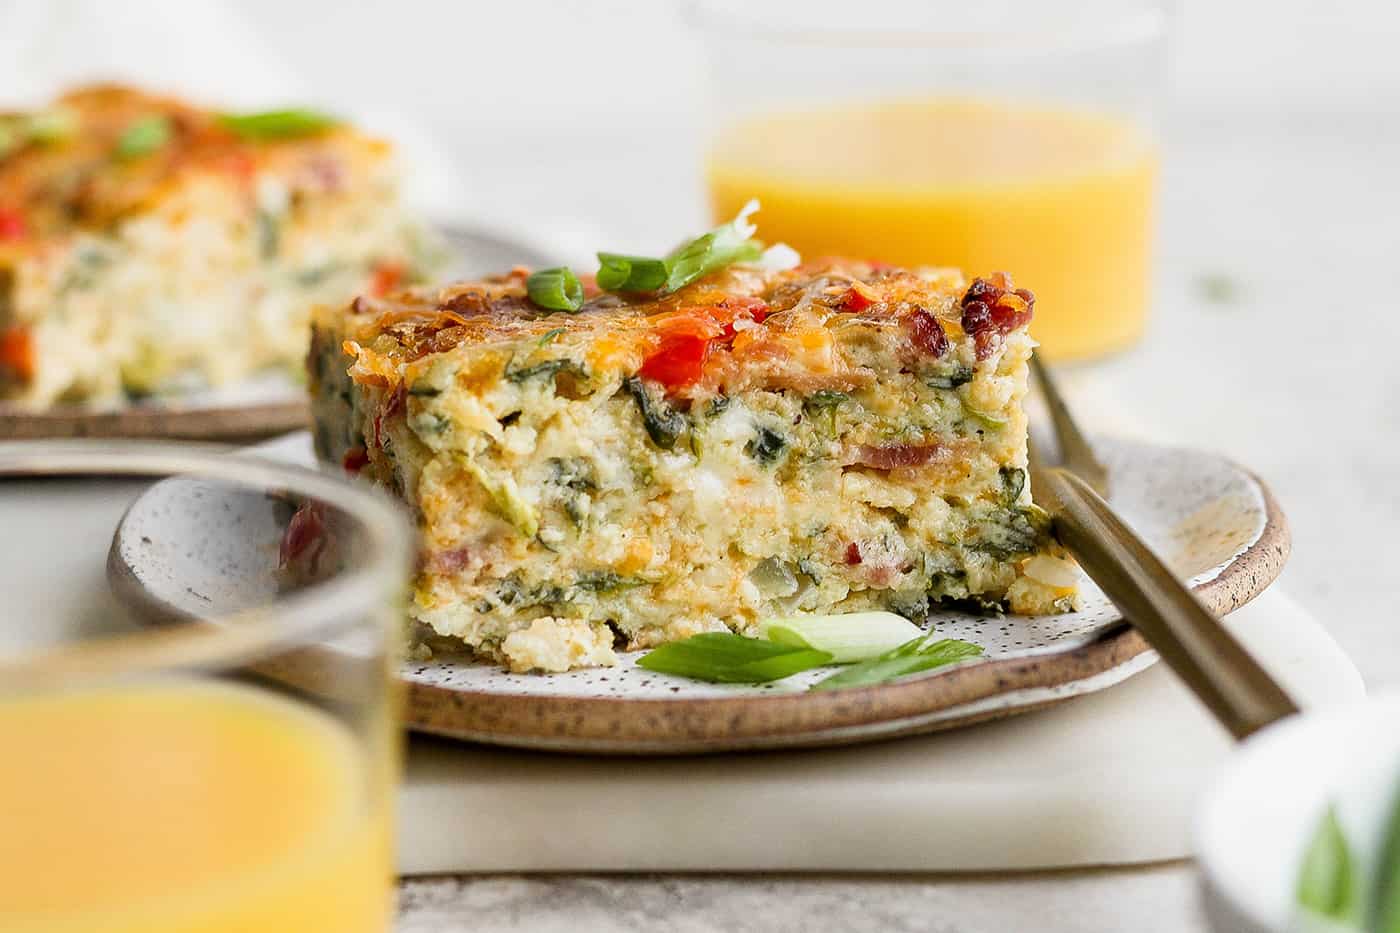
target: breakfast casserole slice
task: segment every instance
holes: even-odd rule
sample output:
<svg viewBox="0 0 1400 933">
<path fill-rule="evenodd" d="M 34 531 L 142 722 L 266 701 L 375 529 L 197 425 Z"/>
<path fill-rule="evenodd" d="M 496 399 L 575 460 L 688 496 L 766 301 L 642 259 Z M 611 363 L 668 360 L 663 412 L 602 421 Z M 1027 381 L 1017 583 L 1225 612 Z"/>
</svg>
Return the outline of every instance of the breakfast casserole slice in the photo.
<svg viewBox="0 0 1400 933">
<path fill-rule="evenodd" d="M 319 303 L 340 303 L 366 291 L 386 291 L 430 273 L 439 250 L 401 208 L 391 147 L 324 116 L 299 109 L 250 114 L 217 113 L 124 87 L 95 86 L 68 93 L 40 112 L 0 113 L 0 398 L 38 407 L 59 401 L 100 402 L 234 380 L 269 366 L 296 368 L 305 351 L 310 308 Z"/>
<path fill-rule="evenodd" d="M 675 289 L 636 294 L 601 293 L 590 280 L 575 312 L 542 309 L 529 296 L 563 270 L 408 291 L 317 313 L 309 362 L 318 454 L 390 488 L 412 508 L 421 531 L 421 560 L 410 613 L 438 634 L 518 670 L 558 671 L 614 662 L 616 648 L 644 648 L 710 630 L 755 634 L 762 619 L 799 613 L 887 609 L 919 621 L 938 605 L 1044 614 L 1071 608 L 1076 572 L 1050 536 L 1047 516 L 1031 503 L 1026 471 L 1026 391 L 1033 296 L 1000 274 L 968 283 L 950 270 L 907 270 L 833 259 L 776 272 L 757 264 L 734 263 Z"/>
</svg>

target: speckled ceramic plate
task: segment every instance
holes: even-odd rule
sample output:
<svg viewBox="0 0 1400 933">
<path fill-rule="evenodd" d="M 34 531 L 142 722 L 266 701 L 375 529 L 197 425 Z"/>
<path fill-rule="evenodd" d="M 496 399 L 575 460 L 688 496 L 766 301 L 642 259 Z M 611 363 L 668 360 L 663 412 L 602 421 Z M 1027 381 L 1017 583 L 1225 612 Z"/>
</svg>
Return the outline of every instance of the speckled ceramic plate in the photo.
<svg viewBox="0 0 1400 933">
<path fill-rule="evenodd" d="M 983 645 L 984 658 L 888 684 L 842 691 L 807 692 L 805 687 L 828 672 L 822 669 L 763 686 L 712 685 L 649 672 L 634 665 L 639 653 L 624 655 L 618 667 L 549 675 L 513 675 L 491 665 L 451 659 L 406 663 L 398 675 L 407 687 L 407 723 L 417 730 L 464 739 L 530 748 L 587 753 L 669 754 L 842 744 L 943 729 L 1039 708 L 1114 685 L 1153 663 L 1155 655 L 1087 578 L 1081 611 L 1057 616 L 988 618 L 946 611 L 931 620 L 936 632 Z M 1103 441 L 1099 450 L 1113 472 L 1113 504 L 1215 611 L 1227 613 L 1253 598 L 1276 578 L 1289 552 L 1288 528 L 1270 492 L 1253 474 L 1213 454 L 1123 441 Z M 265 602 L 275 589 L 276 554 L 290 507 L 266 496 L 231 491 L 186 478 L 159 482 L 135 502 L 116 531 L 108 573 L 120 598 L 155 619 L 205 617 Z M 269 456 L 305 463 L 312 459 L 308 437 L 302 432 L 263 446 Z M 327 645 L 329 652 L 353 651 L 353 646 Z"/>
<path fill-rule="evenodd" d="M 310 418 L 304 388 L 287 374 L 268 374 L 229 386 L 103 406 L 63 405 L 37 410 L 0 402 L 0 440 L 81 437 L 171 438 L 209 440 L 230 440 L 266 437 L 305 426 Z M 446 227 L 442 232 L 455 256 L 449 276 L 470 277 L 504 269 L 518 263 L 547 266 L 551 261 L 540 249 L 488 232 Z"/>
</svg>

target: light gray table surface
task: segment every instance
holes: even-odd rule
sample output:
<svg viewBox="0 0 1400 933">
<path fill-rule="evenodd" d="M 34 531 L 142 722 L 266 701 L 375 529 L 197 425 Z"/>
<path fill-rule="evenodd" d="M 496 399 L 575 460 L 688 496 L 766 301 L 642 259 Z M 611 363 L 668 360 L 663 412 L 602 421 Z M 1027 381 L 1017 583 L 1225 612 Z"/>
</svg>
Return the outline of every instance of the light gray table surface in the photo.
<svg viewBox="0 0 1400 933">
<path fill-rule="evenodd" d="M 1274 487 L 1293 525 L 1296 549 L 1281 584 L 1324 621 L 1358 665 L 1371 688 L 1400 683 L 1400 571 L 1392 564 L 1400 511 L 1400 361 L 1395 354 L 1400 328 L 1400 116 L 1388 113 L 1198 117 L 1170 128 L 1163 189 L 1156 314 L 1148 339 L 1136 350 L 1095 367 L 1120 393 L 1119 401 L 1174 438 L 1229 454 L 1259 472 Z M 422 879 L 403 884 L 399 928 L 402 933 L 617 930 L 680 931 L 916 930 L 961 933 L 1202 930 L 1191 864 L 995 876 L 519 876 Z M 599 185 L 576 189 L 579 212 L 609 210 Z M 1201 284 L 1205 277 L 1225 278 L 1233 294 L 1222 301 Z M 500 199 L 529 204 L 530 191 L 506 189 Z M 583 178 L 597 165 L 575 167 Z"/>
</svg>

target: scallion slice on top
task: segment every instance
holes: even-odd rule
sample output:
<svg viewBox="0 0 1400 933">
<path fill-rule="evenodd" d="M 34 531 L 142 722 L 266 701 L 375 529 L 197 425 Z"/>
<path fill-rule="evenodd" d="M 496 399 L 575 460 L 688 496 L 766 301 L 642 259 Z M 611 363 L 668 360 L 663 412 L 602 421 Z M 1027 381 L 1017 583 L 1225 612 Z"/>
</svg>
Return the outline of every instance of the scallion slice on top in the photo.
<svg viewBox="0 0 1400 933">
<path fill-rule="evenodd" d="M 28 140 L 40 144 L 49 144 L 64 141 L 76 135 L 78 128 L 78 119 L 72 111 L 60 108 L 31 112 L 24 121 L 24 134 Z"/>
<path fill-rule="evenodd" d="M 750 200 L 736 218 L 681 246 L 666 257 L 665 262 L 668 272 L 665 291 L 672 292 L 696 280 L 734 263 L 757 260 L 763 254 L 763 244 L 753 239 L 756 227 L 747 219 L 760 208 L 758 200 Z"/>
<path fill-rule="evenodd" d="M 750 200 L 735 219 L 683 244 L 666 256 L 661 258 L 606 252 L 598 252 L 599 268 L 596 278 L 598 287 L 603 291 L 627 294 L 668 294 L 734 263 L 759 261 L 765 257 L 764 244 L 753 238 L 757 228 L 748 218 L 759 209 L 758 200 Z M 796 261 L 796 253 L 784 247 L 771 257 L 774 261 L 773 268 L 789 268 Z M 570 308 L 534 301 L 537 305 L 553 310 L 574 310 Z M 549 273 L 559 273 L 561 269 L 551 269 Z"/>
<path fill-rule="evenodd" d="M 596 278 L 599 288 L 605 291 L 627 293 L 642 293 L 656 291 L 667 284 L 669 273 L 665 260 L 604 252 L 598 252 L 600 267 Z"/>
<path fill-rule="evenodd" d="M 239 114 L 222 114 L 219 119 L 222 125 L 237 135 L 246 139 L 262 141 L 300 137 L 319 134 L 339 125 L 340 121 L 335 117 L 313 110 L 302 108 L 285 109 Z"/>
<path fill-rule="evenodd" d="M 114 152 L 117 158 L 125 160 L 137 158 L 150 154 L 168 143 L 172 134 L 172 126 L 168 117 L 159 114 L 141 117 L 126 127 L 117 140 Z"/>
<path fill-rule="evenodd" d="M 584 296 L 582 284 L 575 274 L 567 267 L 557 267 L 534 272 L 528 277 L 526 283 L 527 293 L 531 302 L 544 309 L 572 312 L 576 312 L 582 307 Z"/>
</svg>

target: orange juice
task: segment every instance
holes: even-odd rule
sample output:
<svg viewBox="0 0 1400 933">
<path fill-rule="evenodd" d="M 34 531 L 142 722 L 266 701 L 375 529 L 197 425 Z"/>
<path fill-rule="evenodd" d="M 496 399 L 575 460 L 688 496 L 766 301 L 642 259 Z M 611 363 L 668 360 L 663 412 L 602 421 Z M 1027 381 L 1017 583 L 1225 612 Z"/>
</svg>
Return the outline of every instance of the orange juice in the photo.
<svg viewBox="0 0 1400 933">
<path fill-rule="evenodd" d="M 1124 347 L 1141 335 L 1148 301 L 1151 215 L 1158 168 L 1157 151 L 1144 134 L 1125 122 L 1084 113 L 966 100 L 937 99 L 768 115 L 734 125 L 720 135 L 710 155 L 708 174 L 715 216 L 730 219 L 749 198 L 759 198 L 763 208 L 756 218 L 764 240 L 788 242 L 806 257 L 840 254 L 906 265 L 958 266 L 971 276 L 1003 269 L 1038 296 L 1032 334 L 1057 358 L 1085 357 Z"/>
<path fill-rule="evenodd" d="M 388 815 L 369 806 L 376 797 L 363 749 L 342 725 L 313 709 L 242 686 L 178 681 L 0 700 L 0 929 L 12 933 L 175 933 L 289 933 L 383 931 L 388 928 L 392 894 Z"/>
</svg>

